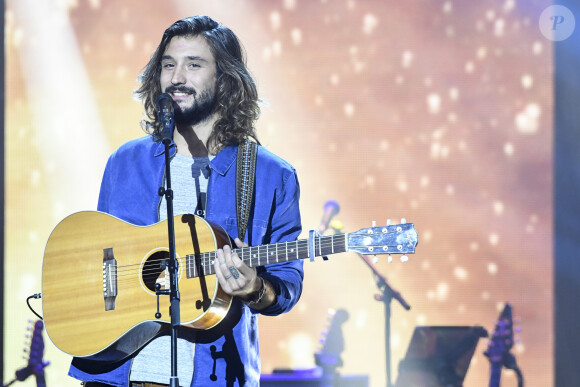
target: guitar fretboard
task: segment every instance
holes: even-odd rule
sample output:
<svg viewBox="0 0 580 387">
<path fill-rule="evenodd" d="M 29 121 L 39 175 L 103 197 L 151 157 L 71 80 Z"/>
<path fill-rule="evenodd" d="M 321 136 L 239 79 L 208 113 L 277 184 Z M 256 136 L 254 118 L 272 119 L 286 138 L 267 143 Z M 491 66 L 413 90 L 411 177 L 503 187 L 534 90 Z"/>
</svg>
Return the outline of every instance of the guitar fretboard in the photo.
<svg viewBox="0 0 580 387">
<path fill-rule="evenodd" d="M 256 267 L 302 259 L 313 258 L 309 256 L 308 239 L 303 239 L 294 241 L 233 249 L 246 264 L 251 267 Z M 186 255 L 187 278 L 191 278 L 198 277 L 200 272 L 203 275 L 208 275 L 215 274 L 214 261 L 217 255 L 215 251 Z M 346 252 L 346 238 L 348 234 L 336 234 L 329 236 L 319 236 L 314 238 L 314 256 L 324 256 L 339 253 Z"/>
</svg>

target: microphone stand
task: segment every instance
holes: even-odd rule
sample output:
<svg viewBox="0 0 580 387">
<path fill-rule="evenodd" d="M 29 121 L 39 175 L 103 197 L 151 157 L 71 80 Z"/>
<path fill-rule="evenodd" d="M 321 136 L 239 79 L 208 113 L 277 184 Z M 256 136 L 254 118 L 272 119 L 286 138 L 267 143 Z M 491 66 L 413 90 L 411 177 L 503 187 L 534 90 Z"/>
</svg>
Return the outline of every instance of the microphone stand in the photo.
<svg viewBox="0 0 580 387">
<path fill-rule="evenodd" d="M 167 213 L 169 257 L 168 268 L 170 279 L 170 290 L 160 290 L 160 286 L 156 286 L 156 295 L 170 295 L 170 306 L 169 311 L 171 318 L 171 373 L 169 386 L 174 387 L 179 387 L 179 382 L 177 370 L 177 341 L 179 333 L 180 321 L 180 296 L 178 286 L 178 263 L 176 258 L 175 245 L 175 232 L 173 208 L 173 192 L 171 186 L 170 161 L 170 147 L 172 140 L 170 135 L 164 135 L 162 141 L 165 146 L 165 164 L 166 188 L 160 186 L 159 193 L 160 196 L 165 196 L 167 207 Z M 173 129 L 173 121 L 163 124 L 168 125 Z M 161 317 L 158 311 L 156 315 L 157 319 Z M 172 129 L 167 132 L 172 133 Z"/>
<path fill-rule="evenodd" d="M 379 273 L 366 255 L 358 254 L 361 258 L 373 272 L 376 282 L 377 287 L 381 291 L 381 295 L 375 295 L 375 299 L 384 303 L 385 307 L 385 339 L 386 363 L 387 387 L 392 387 L 391 378 L 391 345 L 390 341 L 391 321 L 391 309 L 390 305 L 393 298 L 395 299 L 408 311 L 411 307 L 404 299 L 399 292 L 392 288 L 385 277 Z"/>
</svg>

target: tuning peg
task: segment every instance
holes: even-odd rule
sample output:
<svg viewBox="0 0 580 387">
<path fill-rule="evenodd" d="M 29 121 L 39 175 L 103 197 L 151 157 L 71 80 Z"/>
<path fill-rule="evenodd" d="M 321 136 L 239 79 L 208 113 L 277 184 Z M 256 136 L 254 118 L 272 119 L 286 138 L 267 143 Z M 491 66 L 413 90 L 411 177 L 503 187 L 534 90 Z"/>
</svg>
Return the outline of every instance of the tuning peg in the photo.
<svg viewBox="0 0 580 387">
<path fill-rule="evenodd" d="M 408 260 L 408 256 L 404 255 L 403 254 L 400 258 L 401 262 L 407 262 Z"/>
<path fill-rule="evenodd" d="M 375 265 L 376 264 L 378 263 L 378 259 L 377 255 L 374 255 L 372 261 Z"/>
<path fill-rule="evenodd" d="M 372 226 L 373 228 L 376 227 L 376 222 L 374 219 L 372 222 Z"/>
<path fill-rule="evenodd" d="M 406 224 L 406 218 L 401 218 L 401 222 L 399 223 L 403 224 Z"/>
<path fill-rule="evenodd" d="M 393 260 L 392 255 L 389 254 L 388 257 L 388 263 L 392 263 Z"/>
<path fill-rule="evenodd" d="M 386 224 L 388 226 L 392 225 L 391 224 L 391 220 L 389 219 L 387 219 Z"/>
</svg>

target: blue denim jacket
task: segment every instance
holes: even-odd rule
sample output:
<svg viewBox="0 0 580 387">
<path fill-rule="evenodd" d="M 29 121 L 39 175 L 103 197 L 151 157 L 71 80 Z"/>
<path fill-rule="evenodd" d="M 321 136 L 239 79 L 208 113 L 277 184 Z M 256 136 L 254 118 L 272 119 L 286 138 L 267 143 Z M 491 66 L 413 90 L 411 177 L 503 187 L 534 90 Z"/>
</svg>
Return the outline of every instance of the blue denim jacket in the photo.
<svg viewBox="0 0 580 387">
<path fill-rule="evenodd" d="M 103 177 L 97 210 L 108 213 L 135 225 L 148 225 L 158 222 L 160 201 L 158 190 L 162 185 L 165 171 L 164 146 L 152 140 L 150 135 L 127 142 L 110 156 Z M 260 374 L 257 313 L 235 298 L 227 316 L 219 325 L 206 331 L 187 332 L 196 343 L 192 386 L 258 386 Z M 245 240 L 250 246 L 295 240 L 301 232 L 301 223 L 299 209 L 299 187 L 294 167 L 259 145 L 256 172 L 255 208 L 251 213 Z M 206 219 L 221 226 L 232 237 L 237 236 L 236 199 L 235 192 L 237 146 L 229 146 L 223 150 L 210 162 L 211 172 L 208 185 Z M 302 292 L 303 270 L 302 261 L 292 261 L 259 268 L 261 275 L 272 283 L 277 293 L 276 303 L 259 313 L 266 315 L 277 315 L 288 311 L 296 304 Z M 80 380 L 101 382 L 119 386 L 128 386 L 131 358 L 115 363 L 104 363 L 74 358 L 68 374 Z M 171 147 L 173 155 L 176 147 Z"/>
</svg>

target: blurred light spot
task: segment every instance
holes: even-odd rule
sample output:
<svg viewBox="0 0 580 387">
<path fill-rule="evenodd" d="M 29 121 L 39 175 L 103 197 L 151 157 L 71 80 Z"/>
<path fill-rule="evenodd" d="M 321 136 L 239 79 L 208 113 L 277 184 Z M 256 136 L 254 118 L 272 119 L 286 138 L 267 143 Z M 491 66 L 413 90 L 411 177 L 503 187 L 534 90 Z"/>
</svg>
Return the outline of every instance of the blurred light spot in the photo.
<svg viewBox="0 0 580 387">
<path fill-rule="evenodd" d="M 471 242 L 469 246 L 469 249 L 474 252 L 479 250 L 479 244 L 476 242 Z"/>
<path fill-rule="evenodd" d="M 465 141 L 461 141 L 458 143 L 458 147 L 459 151 L 464 152 L 466 152 L 468 149 L 467 143 Z"/>
<path fill-rule="evenodd" d="M 430 300 L 434 300 L 436 296 L 435 292 L 433 290 L 429 290 L 427 293 L 427 299 Z"/>
<path fill-rule="evenodd" d="M 477 58 L 481 60 L 485 58 L 487 55 L 487 48 L 483 47 L 479 47 L 476 53 Z"/>
<path fill-rule="evenodd" d="M 330 78 L 330 83 L 333 85 L 338 85 L 339 81 L 340 83 L 340 78 L 338 74 L 334 73 L 336 74 L 332 74 Z"/>
<path fill-rule="evenodd" d="M 429 186 L 430 180 L 428 176 L 422 176 L 420 179 L 420 186 L 424 188 Z"/>
<path fill-rule="evenodd" d="M 424 80 L 424 84 L 426 87 L 430 87 L 432 84 L 432 79 L 428 77 L 427 76 Z"/>
<path fill-rule="evenodd" d="M 291 335 L 288 340 L 288 346 L 287 350 L 290 357 L 291 367 L 300 369 L 301 368 L 307 368 L 312 365 L 311 359 L 307 356 L 304 355 L 314 353 L 315 349 L 315 346 L 310 336 L 302 332 L 298 332 Z"/>
<path fill-rule="evenodd" d="M 123 66 L 119 66 L 116 71 L 116 74 L 117 78 L 121 79 L 125 77 L 127 73 L 127 68 Z"/>
<path fill-rule="evenodd" d="M 395 83 L 398 85 L 400 85 L 404 83 L 404 77 L 401 75 L 397 75 L 397 77 L 395 79 Z"/>
<path fill-rule="evenodd" d="M 364 16 L 363 21 L 363 33 L 370 35 L 377 26 L 379 22 L 378 18 L 375 15 L 368 13 Z"/>
<path fill-rule="evenodd" d="M 282 43 L 279 41 L 274 41 L 272 45 L 272 51 L 275 56 L 280 56 L 282 52 Z"/>
<path fill-rule="evenodd" d="M 533 78 L 532 76 L 528 74 L 524 74 L 521 78 L 521 83 L 523 88 L 526 89 L 530 89 L 533 85 Z"/>
<path fill-rule="evenodd" d="M 536 41 L 533 43 L 532 50 L 533 54 L 538 55 L 539 55 L 542 53 L 543 49 L 543 45 L 541 41 Z"/>
<path fill-rule="evenodd" d="M 456 123 L 457 121 L 457 117 L 456 113 L 452 112 L 449 112 L 447 116 L 449 122 L 452 123 Z"/>
<path fill-rule="evenodd" d="M 486 18 L 488 21 L 492 21 L 495 17 L 495 12 L 493 10 L 490 10 L 486 11 Z"/>
<path fill-rule="evenodd" d="M 346 103 L 344 106 L 344 112 L 347 117 L 351 117 L 354 115 L 355 109 L 354 105 L 350 103 Z"/>
<path fill-rule="evenodd" d="M 423 242 L 430 242 L 432 239 L 432 231 L 430 230 L 424 230 L 422 234 L 422 238 L 421 238 Z"/>
<path fill-rule="evenodd" d="M 30 231 L 29 234 L 28 238 L 29 242 L 34 244 L 34 243 L 38 242 L 38 233 L 35 231 Z"/>
<path fill-rule="evenodd" d="M 489 236 L 489 242 L 490 244 L 495 246 L 496 245 L 499 243 L 499 235 L 496 233 L 491 233 Z"/>
<path fill-rule="evenodd" d="M 411 51 L 407 50 L 403 52 L 401 63 L 403 68 L 408 68 L 411 66 L 413 59 L 413 54 Z"/>
<path fill-rule="evenodd" d="M 279 13 L 274 11 L 270 15 L 270 24 L 272 29 L 275 30 L 279 29 L 281 25 L 281 17 Z"/>
<path fill-rule="evenodd" d="M 443 282 L 437 285 L 437 300 L 440 301 L 444 301 L 447 299 L 449 292 L 449 288 L 447 283 Z"/>
<path fill-rule="evenodd" d="M 539 105 L 535 103 L 529 103 L 524 109 L 516 115 L 515 122 L 517 128 L 520 133 L 525 134 L 533 134 L 537 132 L 539 128 L 539 120 L 541 113 L 541 109 Z"/>
<path fill-rule="evenodd" d="M 450 195 L 454 195 L 455 193 L 455 189 L 453 185 L 449 184 L 450 185 L 447 185 L 445 190 L 446 192 L 446 194 Z"/>
<path fill-rule="evenodd" d="M 319 95 L 317 95 L 314 100 L 314 101 L 317 106 L 321 106 L 324 102 L 323 97 Z"/>
<path fill-rule="evenodd" d="M 363 329 L 367 328 L 368 316 L 367 310 L 365 309 L 361 309 L 363 310 L 359 310 L 356 314 L 356 317 L 354 321 L 355 325 L 356 328 Z"/>
<path fill-rule="evenodd" d="M 498 270 L 498 268 L 497 264 L 493 263 L 488 263 L 487 268 L 489 274 L 493 275 L 497 274 Z"/>
<path fill-rule="evenodd" d="M 30 183 L 32 187 L 36 187 L 39 185 L 41 174 L 39 170 L 37 169 L 33 169 L 30 176 Z"/>
<path fill-rule="evenodd" d="M 296 8 L 296 0 L 284 0 L 283 3 L 284 8 L 288 10 L 292 10 Z"/>
<path fill-rule="evenodd" d="M 514 350 L 518 355 L 522 355 L 525 351 L 525 346 L 521 341 L 517 341 L 514 346 Z"/>
<path fill-rule="evenodd" d="M 466 310 L 466 308 L 464 304 L 460 304 L 459 306 L 458 304 L 457 310 L 459 314 L 460 312 L 460 314 L 465 312 Z"/>
<path fill-rule="evenodd" d="M 465 65 L 465 72 L 468 73 L 473 73 L 473 72 L 475 68 L 474 63 L 470 61 L 467 61 Z"/>
<path fill-rule="evenodd" d="M 493 210 L 495 214 L 495 215 L 499 215 L 503 214 L 504 210 L 504 204 L 500 201 L 494 201 L 493 206 Z"/>
<path fill-rule="evenodd" d="M 466 280 L 468 276 L 467 270 L 466 270 L 462 267 L 456 267 L 454 270 L 454 274 L 457 279 L 462 280 Z"/>
<path fill-rule="evenodd" d="M 385 151 L 389 149 L 389 142 L 386 140 L 381 140 L 379 144 L 379 148 L 381 151 Z"/>
<path fill-rule="evenodd" d="M 133 50 L 135 41 L 134 35 L 131 33 L 125 33 L 123 36 L 123 41 L 126 49 L 131 50 Z"/>
<path fill-rule="evenodd" d="M 435 114 L 439 112 L 441 108 L 441 99 L 439 95 L 435 93 L 431 93 L 427 96 L 426 103 L 427 101 L 428 110 L 431 114 Z"/>
<path fill-rule="evenodd" d="M 427 321 L 427 318 L 425 314 L 419 314 L 418 316 L 417 314 L 416 321 L 417 325 L 426 325 Z"/>
<path fill-rule="evenodd" d="M 302 42 L 302 33 L 300 29 L 296 28 L 295 28 L 291 30 L 291 39 L 294 45 L 300 45 Z"/>
<path fill-rule="evenodd" d="M 366 186 L 367 186 L 371 187 L 375 185 L 375 177 L 372 175 L 367 175 L 365 178 L 365 182 Z"/>
<path fill-rule="evenodd" d="M 457 88 L 451 88 L 449 91 L 449 96 L 452 101 L 457 101 L 459 96 L 459 92 Z"/>
<path fill-rule="evenodd" d="M 490 299 L 490 295 L 489 292 L 485 291 L 481 293 L 481 299 L 486 301 Z"/>
<path fill-rule="evenodd" d="M 271 59 L 272 55 L 272 50 L 270 47 L 266 47 L 263 49 L 262 56 L 263 60 L 267 62 Z"/>
<path fill-rule="evenodd" d="M 408 188 L 408 183 L 405 181 L 398 181 L 397 184 L 397 189 L 401 192 L 407 192 Z"/>
<path fill-rule="evenodd" d="M 514 9 L 516 4 L 515 0 L 506 0 L 504 4 L 503 8 L 505 12 L 509 12 Z"/>
<path fill-rule="evenodd" d="M 12 42 L 14 47 L 18 48 L 23 40 L 24 36 L 23 30 L 19 28 L 15 28 L 12 35 Z"/>
<path fill-rule="evenodd" d="M 509 143 L 505 143 L 507 144 L 504 144 L 504 152 L 507 156 L 511 156 L 513 155 L 515 150 L 513 144 Z"/>
<path fill-rule="evenodd" d="M 428 260 L 424 260 L 421 265 L 421 268 L 424 270 L 429 270 L 431 266 L 429 261 Z"/>
<path fill-rule="evenodd" d="M 448 1 L 443 4 L 442 9 L 443 13 L 448 14 L 452 12 L 453 6 L 452 8 L 452 3 L 449 1 Z"/>
<path fill-rule="evenodd" d="M 17 297 L 20 299 L 24 299 L 38 290 L 38 284 L 39 280 L 37 276 L 31 273 L 23 273 L 19 279 L 19 289 Z M 30 257 L 20 257 L 21 260 L 27 261 Z"/>
<path fill-rule="evenodd" d="M 503 36 L 505 27 L 505 21 L 502 19 L 497 19 L 494 24 L 494 32 L 495 36 L 499 37 Z"/>
</svg>

